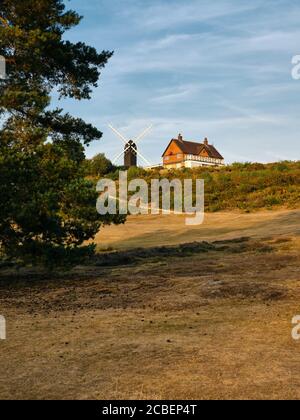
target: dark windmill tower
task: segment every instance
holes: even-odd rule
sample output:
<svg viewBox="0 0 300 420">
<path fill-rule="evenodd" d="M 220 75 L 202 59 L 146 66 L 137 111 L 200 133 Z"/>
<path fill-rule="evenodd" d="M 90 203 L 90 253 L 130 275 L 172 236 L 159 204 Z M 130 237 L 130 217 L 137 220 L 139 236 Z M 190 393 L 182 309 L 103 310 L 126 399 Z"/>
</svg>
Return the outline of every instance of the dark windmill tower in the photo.
<svg viewBox="0 0 300 420">
<path fill-rule="evenodd" d="M 131 140 L 125 145 L 124 152 L 124 167 L 127 168 L 133 167 L 137 167 L 137 147 L 135 143 Z"/>
<path fill-rule="evenodd" d="M 124 166 L 127 168 L 133 167 L 137 167 L 137 155 L 147 164 L 147 166 L 151 166 L 151 164 L 137 149 L 137 143 L 151 130 L 152 126 L 149 127 L 140 134 L 136 139 L 132 140 L 128 140 L 117 130 L 111 125 L 109 125 L 110 129 L 122 140 L 125 145 L 124 149 L 113 161 L 114 165 L 118 161 L 121 156 L 124 155 Z"/>
</svg>

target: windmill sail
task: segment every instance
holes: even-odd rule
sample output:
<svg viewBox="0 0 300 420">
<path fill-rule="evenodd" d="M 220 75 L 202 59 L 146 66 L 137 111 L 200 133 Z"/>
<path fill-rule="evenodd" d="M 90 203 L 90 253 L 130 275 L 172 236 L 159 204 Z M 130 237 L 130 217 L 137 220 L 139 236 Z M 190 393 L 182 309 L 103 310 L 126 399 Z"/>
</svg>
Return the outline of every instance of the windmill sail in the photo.
<svg viewBox="0 0 300 420">
<path fill-rule="evenodd" d="M 113 161 L 115 164 L 123 154 L 124 156 L 124 165 L 126 168 L 135 167 L 137 166 L 137 156 L 139 156 L 147 165 L 151 166 L 151 164 L 137 149 L 137 143 L 152 129 L 152 125 L 147 128 L 134 140 L 128 140 L 116 129 L 110 124 L 109 127 L 122 141 L 125 145 L 124 149 Z"/>
</svg>

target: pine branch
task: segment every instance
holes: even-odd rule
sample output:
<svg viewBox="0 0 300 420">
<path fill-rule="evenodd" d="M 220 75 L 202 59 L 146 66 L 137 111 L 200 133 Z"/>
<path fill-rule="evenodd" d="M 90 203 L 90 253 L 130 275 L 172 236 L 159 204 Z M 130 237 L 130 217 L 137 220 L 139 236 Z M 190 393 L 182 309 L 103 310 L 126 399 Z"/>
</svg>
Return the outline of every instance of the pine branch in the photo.
<svg viewBox="0 0 300 420">
<path fill-rule="evenodd" d="M 7 28 L 11 27 L 10 26 L 7 20 L 1 16 L 0 17 L 0 21 L 3 25 L 4 26 Z"/>
</svg>

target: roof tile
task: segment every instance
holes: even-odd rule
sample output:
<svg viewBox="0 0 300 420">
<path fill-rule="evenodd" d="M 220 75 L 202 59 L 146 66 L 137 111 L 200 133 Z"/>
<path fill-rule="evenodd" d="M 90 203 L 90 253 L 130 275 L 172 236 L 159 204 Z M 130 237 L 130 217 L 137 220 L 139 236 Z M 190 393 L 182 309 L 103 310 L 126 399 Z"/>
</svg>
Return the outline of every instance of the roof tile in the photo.
<svg viewBox="0 0 300 420">
<path fill-rule="evenodd" d="M 182 140 L 183 141 L 176 139 L 172 139 L 169 145 L 173 142 L 181 149 L 184 154 L 199 155 L 203 149 L 205 149 L 210 157 L 216 159 L 224 159 L 223 157 L 216 149 L 213 145 Z M 168 147 L 165 152 L 164 155 L 168 149 Z"/>
</svg>

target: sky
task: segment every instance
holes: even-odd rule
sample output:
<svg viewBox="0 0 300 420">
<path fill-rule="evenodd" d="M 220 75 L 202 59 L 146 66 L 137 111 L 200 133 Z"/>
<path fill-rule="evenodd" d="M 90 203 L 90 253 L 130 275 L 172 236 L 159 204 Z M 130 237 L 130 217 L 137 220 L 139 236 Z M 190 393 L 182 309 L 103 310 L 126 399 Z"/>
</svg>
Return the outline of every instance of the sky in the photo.
<svg viewBox="0 0 300 420">
<path fill-rule="evenodd" d="M 300 160 L 300 81 L 292 78 L 292 57 L 300 54 L 300 0 L 217 0 L 66 0 L 67 7 L 75 10 L 84 18 L 79 26 L 67 32 L 65 37 L 73 42 L 83 41 L 99 50 L 111 50 L 115 53 L 103 71 L 99 83 L 90 101 L 63 100 L 60 104 L 67 111 L 92 123 L 104 133 L 102 140 L 93 143 L 87 150 L 87 157 L 104 152 L 111 160 L 122 151 L 122 144 L 107 126 L 111 123 L 122 132 L 126 138 L 134 138 L 152 123 L 152 131 L 139 143 L 139 151 L 153 164 L 161 163 L 161 156 L 170 140 L 182 133 L 184 139 L 201 142 L 206 136 L 223 155 L 227 163 L 239 161 L 271 162 L 281 160 Z"/>
</svg>

